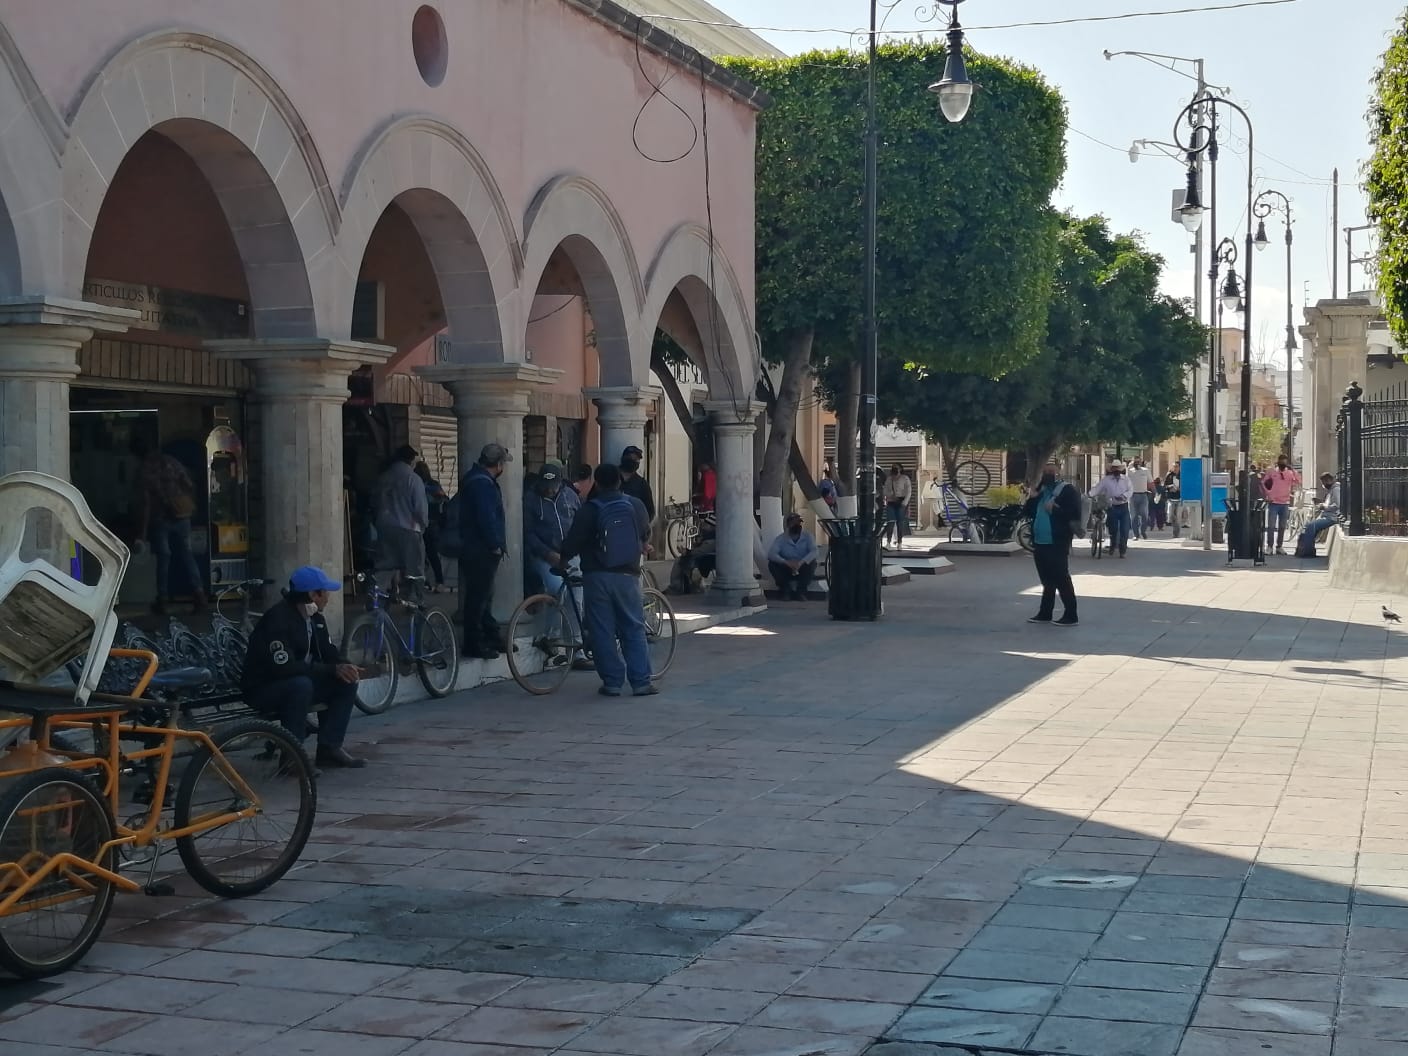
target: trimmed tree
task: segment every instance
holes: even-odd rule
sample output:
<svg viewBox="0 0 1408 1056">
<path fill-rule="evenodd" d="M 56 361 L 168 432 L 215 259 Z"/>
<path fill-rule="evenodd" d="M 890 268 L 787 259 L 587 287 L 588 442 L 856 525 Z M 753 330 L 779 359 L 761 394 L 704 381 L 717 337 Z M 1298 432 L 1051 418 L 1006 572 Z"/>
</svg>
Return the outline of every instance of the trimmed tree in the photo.
<svg viewBox="0 0 1408 1056">
<path fill-rule="evenodd" d="M 1408 11 L 1400 19 L 1374 81 L 1374 92 L 1367 115 L 1374 149 L 1366 169 L 1367 214 L 1378 226 L 1379 242 L 1377 283 L 1383 299 L 1384 312 L 1397 342 L 1408 345 Z"/>
<path fill-rule="evenodd" d="M 996 375 L 1020 365 L 1040 352 L 1054 259 L 1054 227 L 1046 206 L 1064 170 L 1065 110 L 1060 96 L 1033 70 L 1005 60 L 971 55 L 969 71 L 982 89 L 966 122 L 952 126 L 942 119 L 926 87 L 941 78 L 946 48 L 941 44 L 884 44 L 878 55 L 879 173 L 879 338 L 884 359 L 939 369 L 964 369 Z M 850 52 L 832 50 L 783 59 L 727 59 L 724 63 L 769 92 L 774 105 L 759 118 L 757 152 L 757 316 L 764 357 L 783 368 L 770 408 L 772 428 L 761 480 L 766 533 L 780 528 L 781 499 L 798 403 L 812 385 L 812 369 L 826 363 L 853 379 L 863 333 L 865 64 Z M 853 481 L 854 426 L 839 442 L 838 482 L 849 488 Z"/>
</svg>

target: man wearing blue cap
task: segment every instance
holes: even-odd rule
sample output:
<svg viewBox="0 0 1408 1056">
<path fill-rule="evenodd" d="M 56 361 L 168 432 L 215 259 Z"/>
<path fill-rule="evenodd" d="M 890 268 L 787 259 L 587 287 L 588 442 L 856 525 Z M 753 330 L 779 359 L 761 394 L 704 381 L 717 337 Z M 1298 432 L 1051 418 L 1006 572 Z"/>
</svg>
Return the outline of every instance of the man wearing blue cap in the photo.
<svg viewBox="0 0 1408 1056">
<path fill-rule="evenodd" d="M 349 754 L 342 746 L 355 704 L 359 670 L 345 660 L 331 641 L 323 611 L 331 594 L 342 586 L 315 566 L 304 566 L 293 572 L 283 601 L 263 614 L 251 635 L 242 677 L 242 689 L 250 709 L 278 720 L 300 742 L 309 734 L 307 715 L 317 703 L 326 705 L 319 728 L 315 762 L 320 766 L 334 768 L 361 768 L 366 762 Z"/>
</svg>

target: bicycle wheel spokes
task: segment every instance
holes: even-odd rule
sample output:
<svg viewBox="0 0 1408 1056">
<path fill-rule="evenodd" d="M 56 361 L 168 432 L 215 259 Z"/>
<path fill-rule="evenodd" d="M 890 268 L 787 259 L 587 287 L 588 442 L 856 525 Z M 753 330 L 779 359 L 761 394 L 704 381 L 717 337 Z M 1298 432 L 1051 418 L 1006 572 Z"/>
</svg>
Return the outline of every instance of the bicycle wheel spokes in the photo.
<svg viewBox="0 0 1408 1056">
<path fill-rule="evenodd" d="M 207 890 L 230 897 L 262 891 L 285 873 L 297 859 L 310 833 L 317 802 L 310 763 L 299 745 L 281 727 L 261 720 L 244 720 L 217 731 L 212 738 L 219 752 L 203 747 L 193 755 L 182 778 L 175 802 L 175 827 L 197 827 L 205 829 L 177 839 L 177 848 L 190 875 Z"/>
<path fill-rule="evenodd" d="M 85 782 L 62 769 L 50 768 L 16 778 L 0 799 L 0 902 L 16 893 L 28 878 L 38 875 L 55 857 L 65 854 L 111 869 L 112 852 L 102 852 L 113 836 L 113 825 L 107 809 Z M 0 965 L 22 977 L 33 978 L 61 972 L 76 963 L 96 940 L 111 907 L 114 884 L 73 864 L 52 869 L 0 919 Z"/>
<path fill-rule="evenodd" d="M 390 707 L 394 700 L 399 680 L 399 674 L 393 650 L 393 634 L 377 613 L 368 613 L 359 618 L 349 629 L 346 636 L 345 652 L 348 662 L 361 669 L 361 678 L 357 686 L 356 706 L 365 714 L 380 714 Z"/>
<path fill-rule="evenodd" d="M 551 595 L 535 595 L 524 600 L 511 617 L 508 630 L 508 657 L 511 674 L 521 687 L 537 696 L 554 692 L 566 678 L 579 650 L 579 644 L 565 606 Z"/>
<path fill-rule="evenodd" d="M 656 590 L 645 590 L 643 594 L 644 620 L 652 674 L 656 679 L 663 676 L 669 669 L 673 661 L 679 637 L 679 630 L 675 613 L 664 595 Z"/>
<path fill-rule="evenodd" d="M 964 494 L 971 497 L 983 495 L 990 488 L 992 475 L 990 469 L 980 461 L 970 459 L 959 463 L 955 468 L 955 486 Z"/>
<path fill-rule="evenodd" d="M 416 619 L 415 641 L 416 661 L 419 676 L 427 691 L 434 697 L 444 697 L 456 688 L 459 665 L 459 651 L 453 627 L 448 617 L 441 611 L 432 609 Z"/>
</svg>

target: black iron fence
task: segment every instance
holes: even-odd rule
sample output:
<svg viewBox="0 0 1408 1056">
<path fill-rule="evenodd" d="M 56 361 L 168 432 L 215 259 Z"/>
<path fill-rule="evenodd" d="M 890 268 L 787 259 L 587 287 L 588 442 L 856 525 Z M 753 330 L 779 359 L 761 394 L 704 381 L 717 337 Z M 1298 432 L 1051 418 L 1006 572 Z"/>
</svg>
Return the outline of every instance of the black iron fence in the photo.
<svg viewBox="0 0 1408 1056">
<path fill-rule="evenodd" d="M 1408 400 L 1362 401 L 1362 389 L 1353 382 L 1345 393 L 1337 422 L 1340 474 L 1341 508 L 1348 521 L 1347 530 L 1350 535 L 1408 536 Z"/>
</svg>

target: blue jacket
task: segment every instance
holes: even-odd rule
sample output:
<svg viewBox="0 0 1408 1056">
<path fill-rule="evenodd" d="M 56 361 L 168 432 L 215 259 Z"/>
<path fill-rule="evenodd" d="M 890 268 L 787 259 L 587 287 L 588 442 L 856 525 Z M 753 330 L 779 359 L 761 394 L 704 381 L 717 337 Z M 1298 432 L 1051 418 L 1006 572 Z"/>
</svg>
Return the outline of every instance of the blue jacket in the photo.
<svg viewBox="0 0 1408 1056">
<path fill-rule="evenodd" d="M 548 553 L 560 553 L 563 541 L 572 524 L 574 512 L 567 495 L 571 487 L 562 487 L 555 499 L 550 499 L 533 490 L 524 495 L 524 540 L 526 553 L 533 558 L 545 559 Z"/>
<path fill-rule="evenodd" d="M 604 568 L 597 548 L 598 520 L 600 507 L 623 495 L 618 490 L 598 491 L 594 493 L 594 499 L 584 504 L 576 516 L 560 551 L 565 561 L 580 556 L 583 574 L 610 572 L 639 574 L 642 560 L 638 556 L 631 564 L 614 568 Z M 650 519 L 643 503 L 635 497 L 630 497 L 634 509 L 642 548 L 650 535 Z"/>
<path fill-rule="evenodd" d="M 463 554 L 470 555 L 479 552 L 507 551 L 505 514 L 501 491 L 497 480 L 483 466 L 476 464 L 464 476 L 461 483 L 464 499 L 460 528 Z"/>
</svg>

